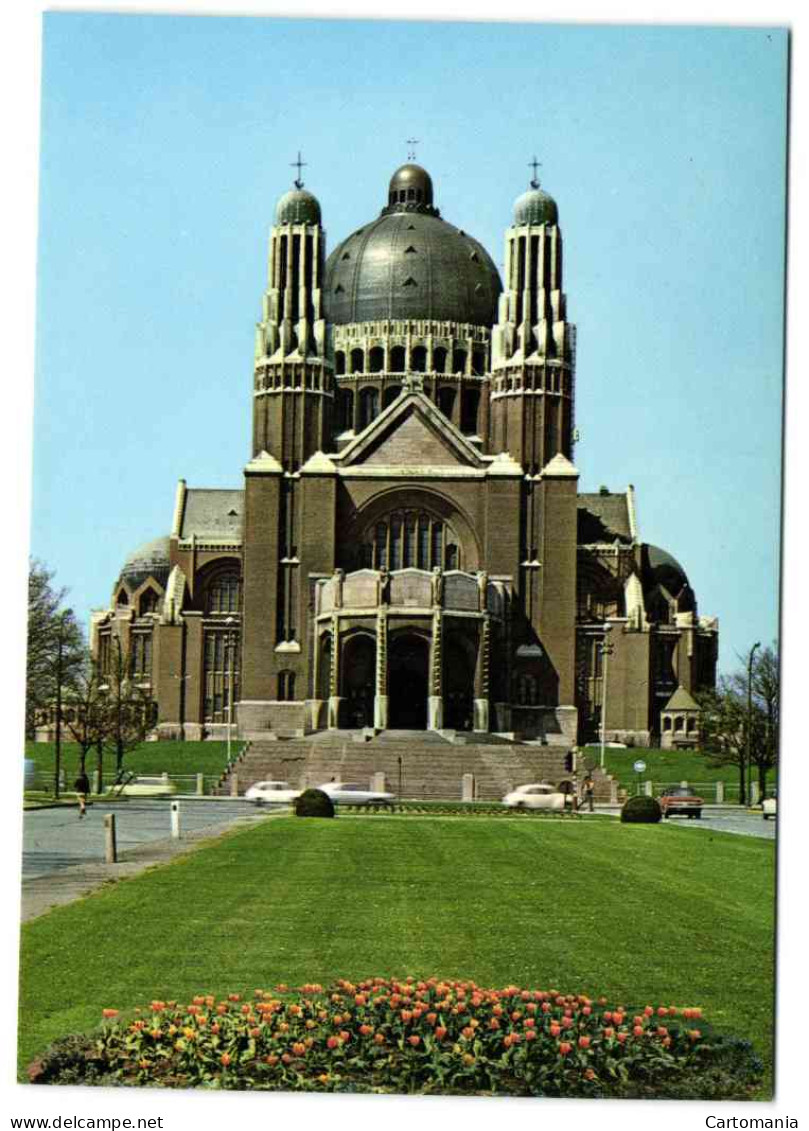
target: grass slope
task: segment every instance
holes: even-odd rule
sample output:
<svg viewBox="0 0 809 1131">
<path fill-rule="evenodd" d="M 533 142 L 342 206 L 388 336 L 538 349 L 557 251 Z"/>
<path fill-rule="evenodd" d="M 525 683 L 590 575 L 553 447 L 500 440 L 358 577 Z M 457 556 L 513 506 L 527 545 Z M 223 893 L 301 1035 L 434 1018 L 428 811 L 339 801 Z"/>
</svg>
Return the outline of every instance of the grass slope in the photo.
<svg viewBox="0 0 809 1131">
<path fill-rule="evenodd" d="M 739 776 L 738 767 L 734 765 L 718 766 L 712 765 L 702 753 L 694 750 L 670 751 L 653 748 L 638 747 L 622 749 L 605 747 L 605 768 L 624 787 L 633 791 L 638 777 L 632 766 L 636 760 L 641 759 L 648 765 L 641 778 L 658 783 L 676 784 L 683 780 L 693 783 L 711 783 L 721 780 L 733 787 L 738 788 Z M 583 760 L 590 766 L 599 766 L 600 748 L 595 746 L 582 747 Z M 775 771 L 768 772 L 768 783 L 775 783 Z M 754 768 L 754 780 L 758 781 L 758 772 Z"/>
<path fill-rule="evenodd" d="M 468 977 L 487 987 L 514 983 L 602 994 L 627 1005 L 653 1003 L 702 1006 L 717 1027 L 751 1038 L 769 1061 L 772 1040 L 774 845 L 760 840 L 660 826 L 627 826 L 611 821 L 566 823 L 377 817 L 320 821 L 275 819 L 33 921 L 21 932 L 20 1061 L 23 1066 L 54 1037 L 95 1027 L 103 1007 L 126 1008 L 158 998 L 184 1000 L 195 992 L 251 991 L 255 988 L 378 974 Z"/>
<path fill-rule="evenodd" d="M 143 743 L 126 755 L 124 761 L 125 769 L 143 775 L 155 775 L 165 772 L 178 775 L 202 773 L 209 775 L 218 775 L 225 769 L 227 758 L 227 744 L 223 742 L 164 741 Z M 25 756 L 35 761 L 37 770 L 53 774 L 55 762 L 54 743 L 25 743 Z M 78 768 L 79 744 L 66 742 L 62 746 L 62 763 L 68 785 L 72 785 Z M 112 780 L 115 762 L 114 750 L 107 750 L 104 757 L 104 773 Z M 91 751 L 87 760 L 88 771 L 92 772 L 96 765 L 95 751 Z M 234 752 L 239 747 L 234 743 Z"/>
</svg>

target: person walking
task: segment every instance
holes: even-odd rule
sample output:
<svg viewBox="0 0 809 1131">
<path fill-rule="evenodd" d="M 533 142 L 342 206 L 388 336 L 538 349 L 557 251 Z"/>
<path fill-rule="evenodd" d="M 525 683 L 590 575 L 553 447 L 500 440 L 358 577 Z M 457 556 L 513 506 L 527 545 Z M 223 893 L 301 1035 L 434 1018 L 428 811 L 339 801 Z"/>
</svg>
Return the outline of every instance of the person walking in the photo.
<svg viewBox="0 0 809 1131">
<path fill-rule="evenodd" d="M 79 819 L 85 818 L 86 814 L 87 797 L 90 791 L 90 782 L 84 769 L 81 769 L 74 783 L 74 788 L 77 794 L 79 802 Z"/>
<path fill-rule="evenodd" d="M 588 808 L 591 813 L 594 812 L 594 781 L 589 771 L 583 782 L 584 803 Z"/>
</svg>

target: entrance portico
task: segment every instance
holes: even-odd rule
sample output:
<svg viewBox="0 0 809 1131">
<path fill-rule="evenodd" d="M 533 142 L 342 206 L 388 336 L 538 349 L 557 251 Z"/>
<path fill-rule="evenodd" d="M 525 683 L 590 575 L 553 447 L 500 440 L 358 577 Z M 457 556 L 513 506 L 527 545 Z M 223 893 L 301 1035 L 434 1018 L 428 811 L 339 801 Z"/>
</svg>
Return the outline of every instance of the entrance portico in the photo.
<svg viewBox="0 0 809 1131">
<path fill-rule="evenodd" d="M 326 719 L 329 729 L 368 727 L 388 729 L 489 731 L 490 675 L 492 643 L 503 639 L 510 579 L 490 579 L 487 574 L 410 568 L 391 572 L 365 569 L 346 574 L 339 570 L 317 583 L 315 591 L 315 688 L 328 688 Z M 312 704 L 316 715 L 320 713 L 321 699 Z"/>
</svg>

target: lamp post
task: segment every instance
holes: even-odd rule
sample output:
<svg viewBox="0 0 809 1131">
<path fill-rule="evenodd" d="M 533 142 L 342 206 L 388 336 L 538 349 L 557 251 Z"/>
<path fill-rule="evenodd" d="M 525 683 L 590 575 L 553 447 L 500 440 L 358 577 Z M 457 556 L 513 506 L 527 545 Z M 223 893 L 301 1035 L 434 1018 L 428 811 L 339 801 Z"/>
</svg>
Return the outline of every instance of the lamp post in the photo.
<svg viewBox="0 0 809 1131">
<path fill-rule="evenodd" d="M 597 645 L 599 655 L 602 657 L 603 666 L 602 681 L 601 724 L 600 745 L 600 766 L 603 771 L 605 765 L 606 710 L 607 704 L 607 689 L 608 657 L 614 652 L 614 644 L 608 641 L 608 634 L 611 630 L 611 626 L 606 624 L 604 632 L 604 640 Z"/>
<path fill-rule="evenodd" d="M 760 646 L 760 642 L 756 642 L 751 648 L 748 660 L 747 705 L 746 748 L 745 756 L 746 768 L 746 783 L 744 764 L 742 768 L 741 779 L 743 795 L 740 799 L 740 804 L 750 800 L 752 792 L 751 788 L 752 744 L 752 683 L 754 656 L 756 651 Z"/>
</svg>

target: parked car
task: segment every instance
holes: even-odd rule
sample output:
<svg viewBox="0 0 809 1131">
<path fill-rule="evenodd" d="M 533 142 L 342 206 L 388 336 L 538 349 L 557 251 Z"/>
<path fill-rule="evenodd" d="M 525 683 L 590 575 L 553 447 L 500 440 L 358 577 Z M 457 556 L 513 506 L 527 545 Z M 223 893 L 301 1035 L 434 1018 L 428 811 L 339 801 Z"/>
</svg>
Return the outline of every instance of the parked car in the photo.
<svg viewBox="0 0 809 1131">
<path fill-rule="evenodd" d="M 684 814 L 691 818 L 701 818 L 704 800 L 682 785 L 664 790 L 658 799 L 662 812 L 663 817 L 667 818 L 676 814 Z"/>
<path fill-rule="evenodd" d="M 303 791 L 293 788 L 287 781 L 279 781 L 272 780 L 256 782 L 245 791 L 245 798 L 255 802 L 258 806 L 266 803 L 287 804 L 293 802 Z"/>
<path fill-rule="evenodd" d="M 543 782 L 523 785 L 508 793 L 503 799 L 503 804 L 511 808 L 563 810 L 565 805 L 565 795 L 552 785 L 548 783 Z"/>
<path fill-rule="evenodd" d="M 777 798 L 776 794 L 771 794 L 773 795 L 764 798 L 762 805 L 762 814 L 764 821 L 771 817 L 775 818 L 777 814 Z"/>
<path fill-rule="evenodd" d="M 357 785 L 333 781 L 316 787 L 326 793 L 335 804 L 350 805 L 391 805 L 395 799 L 395 795 L 388 792 L 376 791 Z"/>
</svg>

